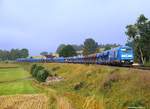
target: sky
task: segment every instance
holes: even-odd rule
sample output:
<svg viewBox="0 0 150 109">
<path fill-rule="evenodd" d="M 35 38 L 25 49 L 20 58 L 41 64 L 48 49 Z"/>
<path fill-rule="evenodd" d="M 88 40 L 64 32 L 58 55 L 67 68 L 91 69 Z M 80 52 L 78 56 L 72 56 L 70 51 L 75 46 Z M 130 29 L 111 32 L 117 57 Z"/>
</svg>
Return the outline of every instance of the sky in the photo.
<svg viewBox="0 0 150 109">
<path fill-rule="evenodd" d="M 135 23 L 140 14 L 144 14 L 148 18 L 150 18 L 150 0 L 0 0 L 0 49 L 10 50 L 12 48 L 28 48 L 30 52 L 30 55 L 39 55 L 40 52 L 45 51 L 51 52 L 55 52 L 59 44 L 65 43 L 66 44 L 82 44 L 86 38 L 92 38 L 96 40 L 99 44 L 114 43 L 123 45 L 127 42 L 127 37 L 125 34 L 125 27 L 129 24 Z"/>
</svg>

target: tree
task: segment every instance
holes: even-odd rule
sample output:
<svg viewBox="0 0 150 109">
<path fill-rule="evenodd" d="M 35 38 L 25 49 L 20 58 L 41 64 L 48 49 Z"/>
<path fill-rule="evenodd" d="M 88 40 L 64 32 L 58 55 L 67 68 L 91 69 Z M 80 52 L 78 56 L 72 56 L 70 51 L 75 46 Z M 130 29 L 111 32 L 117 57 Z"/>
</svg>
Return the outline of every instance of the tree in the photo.
<svg viewBox="0 0 150 109">
<path fill-rule="evenodd" d="M 73 47 L 76 51 L 81 51 L 83 49 L 83 45 L 79 45 L 74 44 L 72 45 Z"/>
<path fill-rule="evenodd" d="M 43 70 L 38 71 L 36 79 L 40 82 L 45 82 L 48 76 L 49 76 L 49 72 L 48 71 L 43 69 Z"/>
<path fill-rule="evenodd" d="M 133 48 L 134 46 L 134 45 L 133 41 L 129 41 L 129 39 L 125 45 Z"/>
<path fill-rule="evenodd" d="M 34 78 L 35 78 L 40 82 L 45 82 L 45 81 L 49 75 L 49 71 L 45 70 L 45 68 L 41 66 L 37 66 L 35 63 L 34 66 L 33 64 L 30 70 L 30 72 Z"/>
<path fill-rule="evenodd" d="M 29 56 L 29 52 L 27 48 L 26 50 L 25 48 L 21 50 L 21 57 L 23 58 L 27 58 Z"/>
<path fill-rule="evenodd" d="M 39 54 L 43 56 L 48 55 L 48 53 L 49 52 L 44 51 Z"/>
<path fill-rule="evenodd" d="M 37 77 L 37 75 L 39 71 L 44 69 L 44 67 L 42 66 L 37 66 L 35 67 L 34 65 L 34 68 L 31 73 L 32 73 L 33 78 L 34 77 Z"/>
<path fill-rule="evenodd" d="M 18 58 L 22 58 L 22 55 L 20 50 L 18 49 L 11 49 L 10 53 L 11 57 L 11 60 L 16 60 Z"/>
<path fill-rule="evenodd" d="M 59 55 L 63 57 L 67 57 L 76 56 L 77 54 L 75 50 L 71 45 L 68 45 L 64 47 L 59 53 Z"/>
<path fill-rule="evenodd" d="M 131 43 L 132 42 L 134 49 L 135 56 L 137 60 L 139 60 L 143 65 L 145 62 L 146 61 L 150 61 L 150 21 L 148 21 L 148 20 L 144 15 L 140 15 L 140 17 L 138 17 L 138 19 L 136 23 L 132 25 L 129 25 L 125 28 L 127 29 L 126 34 L 128 35 L 128 39 Z"/>
<path fill-rule="evenodd" d="M 56 52 L 57 53 L 58 53 L 67 45 L 63 44 L 60 44 L 57 49 Z"/>
<path fill-rule="evenodd" d="M 87 55 L 91 54 L 96 53 L 96 52 L 98 48 L 98 44 L 99 43 L 95 42 L 96 41 L 91 38 L 89 38 L 85 40 L 83 48 L 83 55 Z"/>
<path fill-rule="evenodd" d="M 110 46 L 106 46 L 104 49 L 104 51 L 109 50 L 112 48 Z"/>
<path fill-rule="evenodd" d="M 21 49 L 11 49 L 11 51 L 4 50 L 0 50 L 0 60 L 4 61 L 5 60 L 16 60 L 18 58 L 24 58 L 28 57 L 29 53 L 28 49 L 24 49 L 26 48 L 19 50 Z"/>
</svg>

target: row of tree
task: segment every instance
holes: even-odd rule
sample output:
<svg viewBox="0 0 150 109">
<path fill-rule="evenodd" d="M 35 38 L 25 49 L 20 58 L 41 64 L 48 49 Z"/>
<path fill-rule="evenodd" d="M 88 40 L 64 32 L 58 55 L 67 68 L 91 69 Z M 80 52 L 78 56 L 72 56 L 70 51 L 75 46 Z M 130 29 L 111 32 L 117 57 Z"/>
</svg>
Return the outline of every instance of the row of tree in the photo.
<svg viewBox="0 0 150 109">
<path fill-rule="evenodd" d="M 119 44 L 98 44 L 98 49 L 101 49 L 108 50 L 115 47 L 120 46 Z M 84 45 L 83 44 L 79 45 L 74 44 L 70 45 L 76 50 L 74 51 L 82 51 L 84 47 Z M 56 52 L 57 53 L 58 53 L 66 46 L 68 45 L 64 44 L 60 44 L 57 49 Z M 47 54 L 48 54 L 48 52 L 43 52 L 40 54 L 44 54 L 42 53 Z M 94 40 L 93 38 L 90 42 L 91 43 L 93 43 L 93 39 Z M 89 39 L 91 39 L 90 37 Z M 87 40 L 87 39 L 86 38 L 86 40 Z"/>
<path fill-rule="evenodd" d="M 6 50 L 0 50 L 0 59 L 1 61 L 8 60 L 16 60 L 18 58 L 25 58 L 29 56 L 29 52 L 28 49 L 20 49 L 22 50 L 18 49 L 11 49 L 10 51 Z"/>
<path fill-rule="evenodd" d="M 146 62 L 150 62 L 150 20 L 143 15 L 140 15 L 140 18 L 139 16 L 135 24 L 128 25 L 126 28 L 127 30 L 126 29 L 126 33 L 128 36 L 128 41 L 127 45 L 128 45 L 134 48 L 135 58 L 135 60 L 143 64 Z"/>
<path fill-rule="evenodd" d="M 73 44 L 71 46 L 73 47 L 75 51 L 81 51 L 83 49 L 83 45 L 79 45 Z M 56 52 L 57 53 L 58 53 L 66 46 L 68 45 L 64 44 L 60 44 L 57 49 Z"/>
<path fill-rule="evenodd" d="M 83 51 L 83 55 L 87 55 L 92 54 L 98 52 L 99 52 L 99 47 L 97 42 L 91 38 L 89 38 L 85 40 L 83 45 L 78 45 L 80 46 L 76 45 L 69 45 L 61 44 L 57 49 L 57 54 L 58 52 L 60 56 L 65 57 L 76 56 L 77 55 L 77 51 L 81 51 L 82 50 Z"/>
<path fill-rule="evenodd" d="M 98 44 L 94 39 L 90 38 L 89 38 L 85 40 L 83 45 L 74 45 L 76 44 L 72 45 L 67 45 L 63 44 L 59 45 L 59 46 L 56 51 L 58 54 L 59 52 L 59 55 L 64 57 L 75 56 L 77 55 L 77 51 L 83 51 L 82 53 L 84 56 L 95 53 L 100 52 L 101 52 L 100 50 L 101 48 L 105 50 L 108 50 L 114 47 L 120 46 L 117 44 Z"/>
</svg>

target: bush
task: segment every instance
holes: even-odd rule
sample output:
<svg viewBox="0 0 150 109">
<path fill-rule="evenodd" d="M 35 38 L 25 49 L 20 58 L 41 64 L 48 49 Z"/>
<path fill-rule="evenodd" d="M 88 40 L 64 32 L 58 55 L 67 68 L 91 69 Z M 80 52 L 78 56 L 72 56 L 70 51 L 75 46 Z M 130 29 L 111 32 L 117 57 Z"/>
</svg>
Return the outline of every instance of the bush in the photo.
<svg viewBox="0 0 150 109">
<path fill-rule="evenodd" d="M 30 70 L 30 72 L 34 78 L 35 77 L 38 81 L 42 82 L 46 82 L 45 81 L 49 75 L 52 76 L 51 72 L 49 72 L 46 70 L 45 70 L 43 66 L 38 66 L 36 64 L 32 65 L 32 66 Z"/>
<path fill-rule="evenodd" d="M 33 77 L 37 77 L 37 75 L 39 71 L 44 69 L 44 67 L 40 66 L 39 66 L 35 67 L 35 69 L 33 71 L 32 75 Z"/>
<path fill-rule="evenodd" d="M 37 66 L 36 64 L 33 64 L 31 68 L 30 72 L 33 76 L 33 73 L 34 71 Z"/>
<path fill-rule="evenodd" d="M 85 83 L 86 82 L 78 82 L 80 83 L 76 83 L 74 86 L 74 90 L 79 90 L 84 87 Z"/>
<path fill-rule="evenodd" d="M 49 74 L 47 70 L 41 69 L 43 70 L 39 70 L 36 77 L 38 81 L 42 82 L 46 82 L 45 81 L 47 78 Z"/>
</svg>

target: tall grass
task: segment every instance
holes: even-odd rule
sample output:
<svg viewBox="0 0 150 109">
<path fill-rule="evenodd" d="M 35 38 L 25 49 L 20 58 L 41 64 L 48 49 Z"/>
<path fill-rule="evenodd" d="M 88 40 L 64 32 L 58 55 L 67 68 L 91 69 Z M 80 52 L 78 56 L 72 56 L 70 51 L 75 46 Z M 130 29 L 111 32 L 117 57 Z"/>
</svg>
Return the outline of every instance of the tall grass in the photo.
<svg viewBox="0 0 150 109">
<path fill-rule="evenodd" d="M 150 107 L 150 80 L 150 71 L 143 71 L 143 70 L 115 67 L 105 66 L 93 65 L 89 65 L 69 64 L 47 63 L 46 64 L 42 64 L 45 68 L 52 71 L 56 74 L 63 77 L 64 79 L 65 80 L 58 83 L 54 83 L 49 86 L 49 88 L 53 88 L 55 90 L 60 94 L 70 100 L 71 105 L 76 109 L 125 109 L 129 107 L 130 106 L 142 106 L 146 108 L 147 109 Z"/>
</svg>

